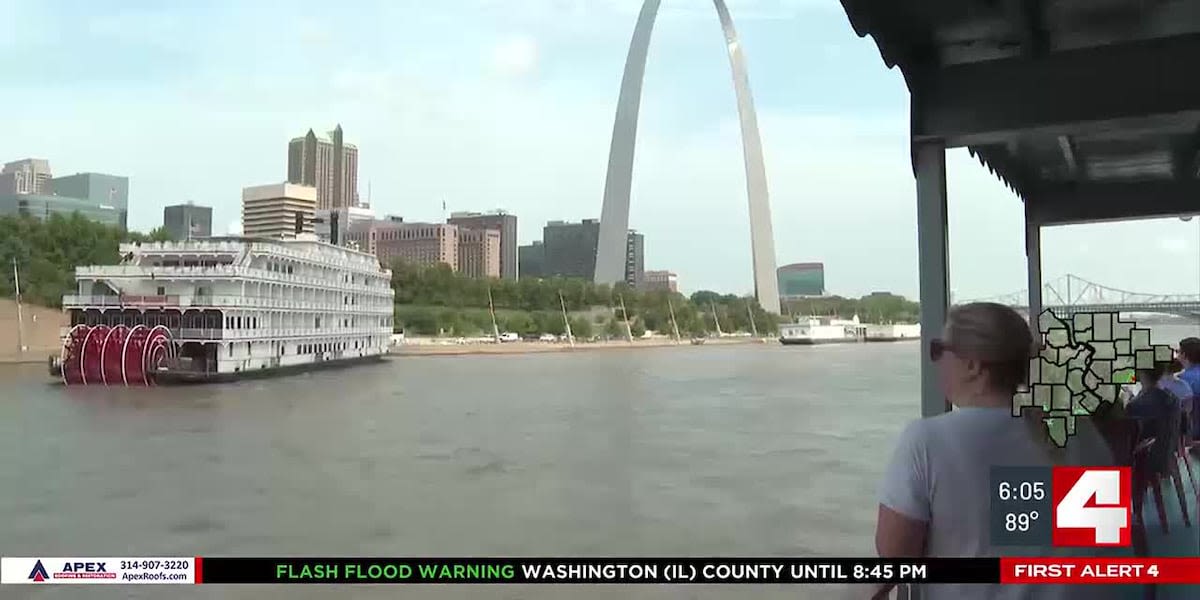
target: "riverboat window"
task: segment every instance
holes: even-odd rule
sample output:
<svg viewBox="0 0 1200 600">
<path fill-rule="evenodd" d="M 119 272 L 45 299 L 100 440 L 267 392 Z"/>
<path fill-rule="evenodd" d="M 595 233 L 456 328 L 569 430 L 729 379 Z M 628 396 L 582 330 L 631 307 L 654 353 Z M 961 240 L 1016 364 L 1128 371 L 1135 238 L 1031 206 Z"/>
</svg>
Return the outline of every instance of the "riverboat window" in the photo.
<svg viewBox="0 0 1200 600">
<path fill-rule="evenodd" d="M 231 358 L 233 355 L 233 345 L 232 343 L 228 345 L 228 353 Z"/>
<path fill-rule="evenodd" d="M 163 286 L 158 286 L 156 289 L 156 295 L 161 296 L 165 295 L 165 287 Z"/>
<path fill-rule="evenodd" d="M 235 328 L 240 329 L 242 328 L 242 319 L 240 316 L 236 318 L 236 323 Z"/>
<path fill-rule="evenodd" d="M 288 265 L 286 271 L 287 274 L 293 274 L 293 269 L 292 265 Z"/>
</svg>

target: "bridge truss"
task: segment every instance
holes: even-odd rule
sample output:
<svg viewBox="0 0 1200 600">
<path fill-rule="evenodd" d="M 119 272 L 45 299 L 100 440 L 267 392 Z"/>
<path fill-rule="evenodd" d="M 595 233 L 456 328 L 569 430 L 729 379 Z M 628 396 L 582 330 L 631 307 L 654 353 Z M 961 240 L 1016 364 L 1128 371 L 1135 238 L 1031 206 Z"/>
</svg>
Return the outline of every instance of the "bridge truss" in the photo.
<svg viewBox="0 0 1200 600">
<path fill-rule="evenodd" d="M 1150 310 L 1172 307 L 1182 307 L 1186 305 L 1195 305 L 1200 309 L 1200 294 L 1152 294 L 1119 289 L 1092 282 L 1072 274 L 1067 274 L 1043 283 L 1042 302 L 1046 308 L 1055 309 L 1077 307 L 1112 307 L 1143 308 Z M 1028 291 L 1024 289 L 1019 291 L 990 297 L 955 302 L 955 304 L 964 304 L 970 302 L 995 302 L 1019 308 L 1026 308 L 1028 303 Z"/>
</svg>

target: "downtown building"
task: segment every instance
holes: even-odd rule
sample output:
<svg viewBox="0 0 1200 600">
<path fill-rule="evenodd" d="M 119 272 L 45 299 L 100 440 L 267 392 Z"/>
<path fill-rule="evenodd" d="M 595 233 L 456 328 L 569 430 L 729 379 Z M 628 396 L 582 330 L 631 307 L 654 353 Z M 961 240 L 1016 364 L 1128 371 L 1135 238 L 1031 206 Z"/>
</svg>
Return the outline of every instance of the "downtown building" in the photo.
<svg viewBox="0 0 1200 600">
<path fill-rule="evenodd" d="M 641 285 L 645 275 L 644 262 L 644 235 L 634 230 L 630 230 L 627 235 L 625 270 L 625 282 L 630 288 L 638 289 Z"/>
<path fill-rule="evenodd" d="M 487 213 L 469 212 L 458 212 L 452 213 L 447 223 L 474 230 L 494 230 L 498 232 L 499 236 L 500 270 L 498 277 L 514 280 L 518 278 L 519 264 L 517 233 L 517 217 L 500 210 Z"/>
<path fill-rule="evenodd" d="M 82 173 L 54 179 L 48 161 L 43 159 L 25 159 L 5 164 L 0 170 L 0 214 L 18 214 L 44 220 L 55 214 L 67 216 L 77 213 L 90 220 L 124 229 L 127 225 L 129 181 L 126 177 L 94 173 Z"/>
<path fill-rule="evenodd" d="M 334 209 L 319 209 L 315 211 L 314 220 L 314 232 L 320 241 L 332 242 L 333 238 L 332 223 L 337 220 L 338 230 L 337 238 L 339 245 L 345 245 L 352 226 L 362 223 L 369 223 L 376 219 L 375 213 L 369 207 L 356 206 Z"/>
<path fill-rule="evenodd" d="M 297 232 L 297 221 L 301 220 L 301 233 L 315 233 L 313 220 L 316 210 L 316 188 L 288 183 L 279 183 L 243 188 L 242 226 L 243 236 L 250 237 L 281 238 L 294 238 Z"/>
<path fill-rule="evenodd" d="M 359 206 L 358 193 L 358 151 L 355 145 L 344 143 L 342 128 L 339 123 L 327 137 L 318 137 L 311 128 L 304 136 L 291 139 L 288 148 L 288 183 L 314 187 L 317 191 L 316 210 L 326 210 Z"/>
<path fill-rule="evenodd" d="M 542 240 L 535 240 L 531 244 L 520 246 L 518 250 L 519 272 L 519 278 L 528 278 L 539 279 L 545 277 L 545 248 Z"/>
<path fill-rule="evenodd" d="M 826 293 L 823 263 L 817 262 L 795 263 L 782 266 L 777 269 L 778 286 L 781 298 L 786 299 L 813 297 L 822 297 Z"/>
<path fill-rule="evenodd" d="M 676 274 L 670 271 L 662 270 L 652 270 L 650 271 L 645 271 L 643 280 L 640 289 L 647 291 L 659 291 L 678 292 L 678 279 Z"/>
<path fill-rule="evenodd" d="M 578 278 L 593 281 L 595 276 L 596 254 L 599 240 L 600 222 L 596 219 L 586 219 L 578 223 L 551 221 L 543 228 L 542 254 L 542 277 Z M 644 236 L 631 229 L 627 235 L 624 281 L 632 287 L 637 287 L 644 274 Z"/>
<path fill-rule="evenodd" d="M 459 231 L 456 225 L 433 223 L 405 223 L 401 217 L 390 217 L 386 219 L 355 223 L 349 227 L 346 234 L 346 242 L 374 255 L 385 266 L 397 259 L 411 264 L 426 266 L 442 263 L 457 271 L 459 264 Z"/>
<path fill-rule="evenodd" d="M 165 207 L 163 213 L 163 230 L 175 241 L 212 237 L 212 207 L 195 205 L 190 203 L 175 205 Z"/>
<path fill-rule="evenodd" d="M 458 232 L 459 238 L 458 271 L 467 276 L 477 278 L 501 278 L 503 260 L 502 246 L 503 238 L 500 230 L 492 229 L 474 229 L 459 227 Z"/>
</svg>

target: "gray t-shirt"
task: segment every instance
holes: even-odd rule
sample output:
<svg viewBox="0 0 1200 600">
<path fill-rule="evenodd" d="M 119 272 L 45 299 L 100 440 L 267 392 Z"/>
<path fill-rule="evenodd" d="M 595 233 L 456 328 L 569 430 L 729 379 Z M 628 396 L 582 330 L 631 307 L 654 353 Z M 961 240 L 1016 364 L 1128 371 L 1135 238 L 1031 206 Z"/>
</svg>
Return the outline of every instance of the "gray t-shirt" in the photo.
<svg viewBox="0 0 1200 600">
<path fill-rule="evenodd" d="M 990 543 L 991 466 L 1053 466 L 1045 448 L 1031 437 L 1029 427 L 1006 408 L 959 408 L 949 413 L 912 422 L 901 435 L 883 481 L 880 503 L 901 514 L 928 523 L 926 555 L 935 557 L 1045 556 L 1096 555 L 1095 549 L 1072 549 L 993 547 Z M 1043 600 L 1106 599 L 1114 596 L 1120 586 L 924 585 L 922 600 Z M 1075 465 L 1111 465 L 1114 461 L 1107 444 L 1087 418 L 1076 419 L 1076 436 L 1069 440 L 1062 464 Z"/>
</svg>

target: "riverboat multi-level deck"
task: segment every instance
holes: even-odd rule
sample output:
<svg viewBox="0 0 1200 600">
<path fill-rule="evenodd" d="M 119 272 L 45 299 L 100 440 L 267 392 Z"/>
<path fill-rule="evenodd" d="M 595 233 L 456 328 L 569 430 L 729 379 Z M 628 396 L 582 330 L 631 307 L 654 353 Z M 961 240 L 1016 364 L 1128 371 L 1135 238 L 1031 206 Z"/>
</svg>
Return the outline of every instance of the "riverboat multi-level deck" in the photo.
<svg viewBox="0 0 1200 600">
<path fill-rule="evenodd" d="M 121 264 L 76 267 L 77 293 L 63 297 L 63 307 L 70 315 L 71 327 L 64 330 L 61 356 L 52 361 L 51 372 L 68 384 L 140 385 L 157 383 L 214 381 L 381 359 L 387 353 L 393 328 L 393 291 L 390 284 L 391 275 L 374 256 L 303 235 L 297 239 L 225 238 L 121 245 Z"/>
</svg>

